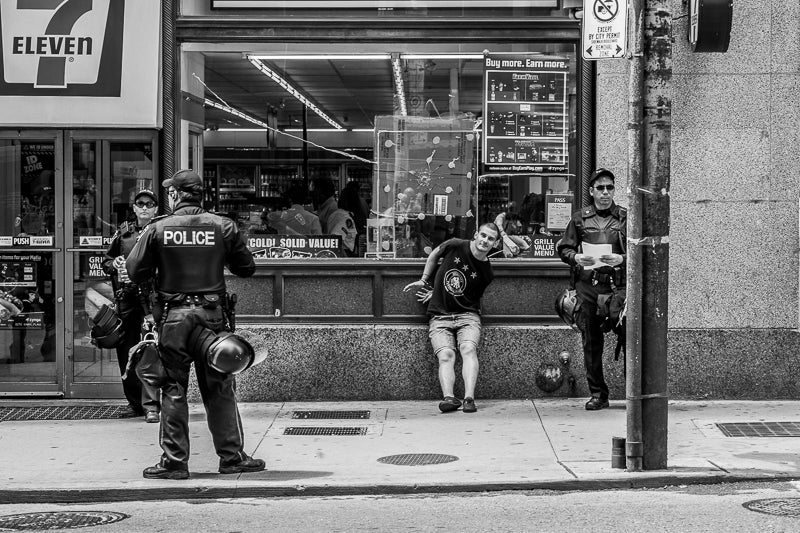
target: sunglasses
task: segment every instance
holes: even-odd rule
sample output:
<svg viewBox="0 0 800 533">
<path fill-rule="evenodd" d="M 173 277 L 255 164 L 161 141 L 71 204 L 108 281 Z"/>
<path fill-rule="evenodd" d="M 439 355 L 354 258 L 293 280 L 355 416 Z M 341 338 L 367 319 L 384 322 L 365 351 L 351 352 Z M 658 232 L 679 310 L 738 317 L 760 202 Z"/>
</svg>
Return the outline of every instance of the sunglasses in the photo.
<svg viewBox="0 0 800 533">
<path fill-rule="evenodd" d="M 151 201 L 145 202 L 139 201 L 135 203 L 136 206 L 142 208 L 151 208 L 155 207 L 155 203 Z"/>
<path fill-rule="evenodd" d="M 612 191 L 615 189 L 614 185 L 598 185 L 593 187 L 595 189 L 601 191 L 605 190 Z"/>
</svg>

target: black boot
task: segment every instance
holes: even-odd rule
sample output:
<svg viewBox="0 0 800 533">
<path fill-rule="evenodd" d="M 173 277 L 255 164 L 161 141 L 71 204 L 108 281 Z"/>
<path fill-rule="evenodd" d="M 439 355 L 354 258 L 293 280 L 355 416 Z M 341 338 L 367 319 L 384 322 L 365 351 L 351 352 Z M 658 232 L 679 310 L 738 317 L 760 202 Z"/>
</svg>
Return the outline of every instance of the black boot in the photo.
<svg viewBox="0 0 800 533">
<path fill-rule="evenodd" d="M 190 477 L 189 472 L 187 467 L 179 468 L 168 468 L 164 466 L 163 460 L 154 466 L 143 469 L 143 477 L 149 479 L 174 479 L 178 480 L 187 479 Z"/>
</svg>

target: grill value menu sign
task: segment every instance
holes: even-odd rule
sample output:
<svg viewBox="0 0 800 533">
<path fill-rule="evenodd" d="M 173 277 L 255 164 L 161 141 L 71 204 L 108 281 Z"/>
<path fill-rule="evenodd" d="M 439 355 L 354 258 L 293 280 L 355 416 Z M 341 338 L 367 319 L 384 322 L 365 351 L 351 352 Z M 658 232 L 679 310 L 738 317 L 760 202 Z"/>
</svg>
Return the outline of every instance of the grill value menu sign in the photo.
<svg viewBox="0 0 800 533">
<path fill-rule="evenodd" d="M 569 73 L 569 62 L 566 58 L 535 55 L 486 55 L 485 59 L 484 78 L 485 88 L 484 111 L 483 161 L 485 172 L 528 173 L 533 172 L 552 173 L 567 172 L 568 132 L 567 77 Z"/>
</svg>

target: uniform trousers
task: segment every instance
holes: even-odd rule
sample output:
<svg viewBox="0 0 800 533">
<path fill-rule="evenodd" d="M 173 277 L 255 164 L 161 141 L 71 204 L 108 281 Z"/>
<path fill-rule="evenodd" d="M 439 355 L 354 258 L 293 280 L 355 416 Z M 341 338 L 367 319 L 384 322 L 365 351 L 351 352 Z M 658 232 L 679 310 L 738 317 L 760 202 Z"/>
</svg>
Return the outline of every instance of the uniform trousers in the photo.
<svg viewBox="0 0 800 533">
<path fill-rule="evenodd" d="M 145 314 L 140 305 L 119 301 L 116 306 L 123 324 L 123 341 L 116 349 L 117 358 L 121 375 L 125 374 L 128 362 L 130 349 L 141 341 L 142 324 Z M 137 413 L 142 414 L 146 411 L 159 411 L 159 401 L 160 392 L 157 388 L 144 384 L 134 372 L 129 372 L 126 378 L 122 379 L 123 391 L 128 403 Z"/>
<path fill-rule="evenodd" d="M 598 397 L 604 401 L 608 400 L 609 390 L 604 378 L 603 367 L 604 333 L 601 327 L 604 319 L 597 314 L 597 301 L 599 295 L 613 293 L 610 284 L 604 283 L 599 283 L 592 285 L 591 281 L 579 280 L 575 286 L 580 307 L 576 317 L 576 323 L 581 333 L 585 368 L 588 386 L 592 396 Z"/>
<path fill-rule="evenodd" d="M 246 459 L 243 449 L 243 432 L 235 392 L 235 379 L 233 375 L 221 373 L 208 366 L 205 354 L 188 353 L 189 336 L 195 327 L 207 327 L 216 333 L 223 330 L 224 322 L 221 308 L 211 309 L 192 306 L 180 306 L 170 308 L 160 331 L 159 346 L 161 355 L 168 377 L 162 389 L 161 401 L 160 444 L 163 450 L 162 465 L 170 469 L 187 469 L 190 455 L 188 404 L 186 394 L 188 388 L 190 367 L 194 363 L 198 386 L 205 409 L 208 427 L 211 433 L 216 452 L 222 463 L 231 464 Z"/>
</svg>

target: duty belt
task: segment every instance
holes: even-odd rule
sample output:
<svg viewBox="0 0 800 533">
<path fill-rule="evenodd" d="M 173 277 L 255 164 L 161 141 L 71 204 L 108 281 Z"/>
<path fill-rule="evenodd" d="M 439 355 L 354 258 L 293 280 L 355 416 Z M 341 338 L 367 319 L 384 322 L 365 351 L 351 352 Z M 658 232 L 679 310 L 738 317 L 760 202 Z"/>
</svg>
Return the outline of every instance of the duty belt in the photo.
<svg viewBox="0 0 800 533">
<path fill-rule="evenodd" d="M 591 281 L 591 285 L 603 284 L 610 285 L 614 284 L 615 278 L 616 273 L 602 273 L 595 270 L 583 270 L 580 274 L 580 279 L 583 281 Z"/>
<path fill-rule="evenodd" d="M 196 308 L 201 307 L 207 309 L 215 309 L 220 306 L 222 302 L 219 294 L 196 294 L 182 295 L 182 294 L 164 301 L 165 306 L 171 309 L 182 307 Z"/>
</svg>

